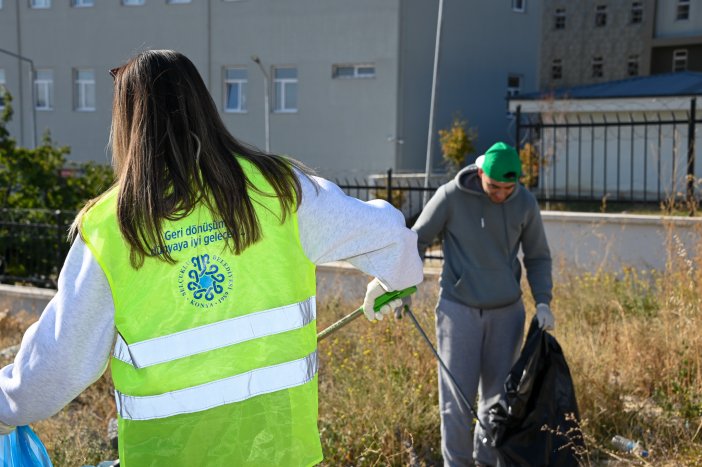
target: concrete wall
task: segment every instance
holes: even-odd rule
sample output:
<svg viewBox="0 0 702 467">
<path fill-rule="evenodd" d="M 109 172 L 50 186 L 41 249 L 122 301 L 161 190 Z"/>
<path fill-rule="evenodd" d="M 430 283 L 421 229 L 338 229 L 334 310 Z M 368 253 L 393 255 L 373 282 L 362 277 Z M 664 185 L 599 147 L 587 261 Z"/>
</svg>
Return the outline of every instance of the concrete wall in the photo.
<svg viewBox="0 0 702 467">
<path fill-rule="evenodd" d="M 677 217 L 551 212 L 542 212 L 549 243 L 556 268 L 564 266 L 578 270 L 593 272 L 599 270 L 619 272 L 623 266 L 630 266 L 635 268 L 663 270 L 671 258 L 691 259 L 700 256 L 702 243 L 702 219 Z"/>
</svg>

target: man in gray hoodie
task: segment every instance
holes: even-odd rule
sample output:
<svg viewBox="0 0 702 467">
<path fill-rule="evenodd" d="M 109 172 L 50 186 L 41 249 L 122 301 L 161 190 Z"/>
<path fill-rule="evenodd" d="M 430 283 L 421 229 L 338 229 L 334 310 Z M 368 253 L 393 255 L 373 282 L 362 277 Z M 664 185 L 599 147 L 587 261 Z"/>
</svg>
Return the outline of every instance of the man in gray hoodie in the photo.
<svg viewBox="0 0 702 467">
<path fill-rule="evenodd" d="M 549 307 L 552 296 L 551 258 L 538 205 L 533 195 L 520 184 L 521 164 L 516 149 L 504 143 L 496 143 L 472 165 L 460 171 L 453 180 L 441 186 L 425 207 L 412 229 L 418 233 L 418 245 L 421 257 L 439 234 L 443 236 L 444 263 L 440 281 L 440 297 L 436 309 L 437 344 L 439 353 L 469 401 L 474 401 L 479 391 L 478 416 L 486 424 L 488 408 L 499 399 L 505 379 L 518 355 L 524 331 L 525 310 L 521 298 L 521 264 L 517 256 L 521 246 L 528 281 L 537 307 L 537 318 L 542 329 L 554 329 L 554 319 Z M 472 414 L 462 404 L 446 375 L 439 370 L 439 399 L 441 420 L 442 452 L 446 466 L 494 465 L 496 461 L 494 449 L 480 441 L 485 437 L 478 425 L 475 430 L 474 441 L 471 441 Z"/>
</svg>

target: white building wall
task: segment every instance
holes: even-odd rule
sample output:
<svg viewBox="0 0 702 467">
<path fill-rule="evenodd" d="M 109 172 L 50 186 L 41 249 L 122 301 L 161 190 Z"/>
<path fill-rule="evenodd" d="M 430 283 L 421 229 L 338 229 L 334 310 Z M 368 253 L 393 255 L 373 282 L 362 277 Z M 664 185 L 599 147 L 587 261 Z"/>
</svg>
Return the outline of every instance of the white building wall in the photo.
<svg viewBox="0 0 702 467">
<path fill-rule="evenodd" d="M 677 16 L 678 0 L 660 0 L 656 2 L 656 17 L 654 29 L 654 37 L 658 39 L 674 37 L 695 36 L 702 35 L 702 4 L 697 0 L 690 0 L 689 5 L 689 20 L 677 20 Z"/>
</svg>

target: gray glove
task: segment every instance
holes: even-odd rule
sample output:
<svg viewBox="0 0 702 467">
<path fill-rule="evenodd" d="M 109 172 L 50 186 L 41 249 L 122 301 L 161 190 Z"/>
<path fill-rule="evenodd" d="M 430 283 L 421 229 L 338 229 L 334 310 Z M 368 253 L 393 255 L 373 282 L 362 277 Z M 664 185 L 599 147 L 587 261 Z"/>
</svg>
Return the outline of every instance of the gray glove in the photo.
<svg viewBox="0 0 702 467">
<path fill-rule="evenodd" d="M 555 329 L 555 319 L 550 309 L 549 304 L 541 303 L 536 305 L 536 316 L 538 324 L 540 328 L 547 331 Z"/>
</svg>

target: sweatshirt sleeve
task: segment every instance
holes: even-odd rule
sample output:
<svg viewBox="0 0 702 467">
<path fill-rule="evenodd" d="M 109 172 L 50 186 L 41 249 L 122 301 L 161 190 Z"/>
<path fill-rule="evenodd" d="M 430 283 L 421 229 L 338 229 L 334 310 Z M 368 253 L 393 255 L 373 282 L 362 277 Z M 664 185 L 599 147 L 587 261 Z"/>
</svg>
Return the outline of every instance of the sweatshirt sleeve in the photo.
<svg viewBox="0 0 702 467">
<path fill-rule="evenodd" d="M 24 334 L 19 351 L 13 363 L 0 370 L 0 421 L 9 425 L 23 425 L 52 416 L 102 375 L 106 368 L 114 338 L 114 307 L 109 285 L 103 272 L 83 241 L 79 238 L 72 245 L 58 280 L 58 290 L 37 321 Z"/>
<path fill-rule="evenodd" d="M 446 201 L 446 185 L 442 185 L 427 203 L 417 220 L 412 228 L 418 235 L 418 249 L 422 259 L 424 258 L 426 250 L 434 241 L 441 232 L 443 231 L 448 220 L 448 204 Z"/>
<path fill-rule="evenodd" d="M 549 248 L 539 208 L 535 200 L 534 201 L 530 214 L 527 218 L 522 235 L 521 245 L 523 252 L 523 262 L 526 268 L 527 278 L 529 284 L 536 304 L 542 303 L 549 304 L 552 298 L 552 262 Z"/>
<path fill-rule="evenodd" d="M 344 194 L 338 186 L 320 177 L 307 177 L 300 174 L 299 178 L 302 185 L 302 201 L 298 210 L 298 220 L 301 243 L 306 256 L 316 265 L 341 260 L 346 261 L 367 274 L 378 278 L 387 290 L 400 290 L 420 283 L 423 278 L 422 263 L 417 253 L 417 238 L 415 233 L 405 227 L 404 216 L 387 202 L 379 200 L 364 202 Z"/>
</svg>

